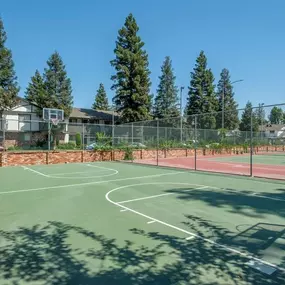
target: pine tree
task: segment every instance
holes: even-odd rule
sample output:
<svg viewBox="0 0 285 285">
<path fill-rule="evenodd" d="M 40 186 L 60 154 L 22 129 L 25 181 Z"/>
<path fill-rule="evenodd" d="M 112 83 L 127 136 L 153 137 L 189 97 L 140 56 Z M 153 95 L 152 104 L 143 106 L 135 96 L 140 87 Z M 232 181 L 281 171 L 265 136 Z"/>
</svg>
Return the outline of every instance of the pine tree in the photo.
<svg viewBox="0 0 285 285">
<path fill-rule="evenodd" d="M 95 101 L 92 106 L 92 109 L 97 110 L 95 109 L 101 110 L 105 110 L 105 111 L 109 109 L 109 107 L 107 95 L 105 91 L 104 85 L 101 83 L 100 82 L 99 88 L 95 97 Z"/>
<path fill-rule="evenodd" d="M 283 110 L 281 108 L 274 106 L 276 107 L 273 107 L 270 113 L 269 118 L 270 122 L 273 124 L 281 124 L 283 120 Z"/>
<path fill-rule="evenodd" d="M 251 115 L 252 117 L 252 128 L 254 132 L 258 131 L 259 127 L 257 117 L 256 119 L 256 115 L 253 111 L 252 107 L 252 103 L 248 101 L 242 114 L 240 125 L 239 127 L 240 131 L 251 131 Z"/>
<path fill-rule="evenodd" d="M 148 68 L 148 56 L 146 52 L 143 48 L 144 44 L 139 36 L 137 35 L 139 28 L 134 17 L 131 13 L 126 19 L 124 26 L 119 31 L 115 50 L 114 50 L 116 58 L 110 62 L 115 69 L 117 73 L 110 78 L 115 82 L 111 88 L 117 92 L 113 99 L 116 106 L 117 111 L 121 112 L 121 120 L 124 122 L 130 122 L 150 119 L 151 102 L 150 89 L 150 77 L 149 79 L 150 72 Z"/>
<path fill-rule="evenodd" d="M 218 108 L 218 102 L 214 91 L 215 87 L 213 83 L 214 81 L 214 77 L 212 71 L 209 69 L 207 69 L 207 59 L 203 51 L 201 51 L 197 59 L 193 72 L 191 72 L 191 78 L 187 101 L 186 112 L 185 110 L 186 115 L 190 116 L 196 114 L 202 114 L 207 113 L 207 115 L 203 115 L 198 116 L 197 121 L 198 122 L 197 127 L 205 129 L 214 129 L 216 126 L 216 114 L 213 112 L 216 112 Z"/>
<path fill-rule="evenodd" d="M 155 98 L 154 109 L 154 116 L 158 118 L 175 117 L 179 117 L 179 111 L 177 107 L 179 103 L 178 98 L 178 89 L 174 82 L 176 78 L 172 66 L 172 62 L 169 56 L 167 56 L 161 68 L 162 75 L 159 77 L 160 81 L 157 91 L 157 94 Z"/>
<path fill-rule="evenodd" d="M 262 104 L 259 104 L 258 108 L 255 110 L 255 114 L 257 121 L 260 126 L 268 122 L 267 121 L 265 118 L 265 112 L 264 108 Z"/>
<path fill-rule="evenodd" d="M 219 104 L 218 110 L 219 112 L 217 115 L 217 126 L 215 126 L 219 129 L 223 127 L 228 130 L 233 130 L 237 128 L 239 124 L 238 111 L 238 105 L 234 98 L 233 86 L 232 85 L 230 79 L 230 75 L 229 70 L 225 69 L 223 69 L 220 75 L 220 79 L 217 86 L 217 96 Z M 223 110 L 223 104 L 224 106 L 224 127 L 222 123 L 223 119 L 222 120 L 223 116 L 222 112 Z"/>
<path fill-rule="evenodd" d="M 12 59 L 12 51 L 5 47 L 5 43 L 7 39 L 6 33 L 4 29 L 4 25 L 2 20 L 0 17 L 0 112 L 6 109 L 13 107 L 16 101 L 19 90 L 17 82 L 17 78 L 15 74 L 14 67 L 14 63 Z"/>
<path fill-rule="evenodd" d="M 41 109 L 47 107 L 47 94 L 45 86 L 45 84 L 41 75 L 38 70 L 36 70 L 35 75 L 31 77 L 31 81 L 28 86 L 25 93 L 26 93 L 25 98 L 27 100 L 32 103 L 34 103 Z"/>
<path fill-rule="evenodd" d="M 50 57 L 47 62 L 48 68 L 45 69 L 44 76 L 45 87 L 47 92 L 46 107 L 52 108 L 63 109 L 64 111 L 65 117 L 68 117 L 72 111 L 73 101 L 71 81 L 67 76 L 66 70 L 61 57 L 58 52 L 54 52 Z"/>
</svg>

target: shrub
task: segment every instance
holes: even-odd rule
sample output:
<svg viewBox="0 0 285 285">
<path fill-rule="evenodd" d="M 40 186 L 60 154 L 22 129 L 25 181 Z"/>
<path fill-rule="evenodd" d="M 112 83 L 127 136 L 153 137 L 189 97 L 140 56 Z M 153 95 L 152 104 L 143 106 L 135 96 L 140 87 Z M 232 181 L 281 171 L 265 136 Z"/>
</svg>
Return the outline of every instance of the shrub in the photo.
<svg viewBox="0 0 285 285">
<path fill-rule="evenodd" d="M 124 160 L 131 160 L 135 159 L 133 157 L 133 152 L 132 148 L 128 147 L 126 147 L 125 150 Z"/>
<path fill-rule="evenodd" d="M 82 141 L 81 138 L 81 134 L 80 133 L 76 133 L 75 139 L 76 143 L 76 145 L 79 149 L 81 146 Z"/>
<path fill-rule="evenodd" d="M 22 148 L 18 146 L 11 146 L 6 149 L 9 151 L 23 150 L 22 149 Z"/>
<path fill-rule="evenodd" d="M 57 149 L 64 150 L 72 150 L 76 149 L 76 144 L 73 142 L 68 142 L 70 143 L 59 144 L 57 147 Z"/>
</svg>

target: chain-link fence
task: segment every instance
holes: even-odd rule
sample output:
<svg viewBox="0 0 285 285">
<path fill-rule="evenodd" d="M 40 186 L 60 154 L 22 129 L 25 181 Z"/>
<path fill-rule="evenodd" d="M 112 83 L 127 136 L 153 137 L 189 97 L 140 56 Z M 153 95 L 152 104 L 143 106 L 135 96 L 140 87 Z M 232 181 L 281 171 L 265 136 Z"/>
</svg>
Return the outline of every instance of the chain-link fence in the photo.
<svg viewBox="0 0 285 285">
<path fill-rule="evenodd" d="M 120 140 L 115 141 L 118 144 L 126 143 L 133 148 L 132 162 L 155 165 L 218 172 L 243 175 L 267 177 L 285 179 L 285 104 L 265 106 L 261 104 L 258 106 L 234 111 L 228 111 L 179 117 L 131 123 L 118 126 L 120 130 Z"/>
<path fill-rule="evenodd" d="M 48 122 L 27 120 L 24 116 L 2 116 L 0 123 L 0 145 L 7 150 L 70 150 L 91 150 L 102 149 L 106 150 L 117 149 L 128 151 L 128 159 L 136 163 L 151 164 L 207 171 L 223 172 L 246 175 L 267 176 L 285 179 L 285 104 L 266 106 L 262 104 L 256 107 L 230 111 L 226 109 L 222 112 L 203 114 L 173 118 L 168 118 L 117 125 L 99 124 L 80 124 L 68 122 L 62 122 L 55 126 Z M 116 159 L 123 159 L 119 155 Z"/>
</svg>

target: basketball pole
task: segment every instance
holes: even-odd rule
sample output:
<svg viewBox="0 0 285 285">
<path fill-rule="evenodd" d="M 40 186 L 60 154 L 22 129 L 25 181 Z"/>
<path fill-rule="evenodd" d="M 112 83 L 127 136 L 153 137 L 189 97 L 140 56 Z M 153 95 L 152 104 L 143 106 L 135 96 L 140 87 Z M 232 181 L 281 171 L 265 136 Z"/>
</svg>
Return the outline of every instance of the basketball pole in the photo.
<svg viewBox="0 0 285 285">
<path fill-rule="evenodd" d="M 50 129 L 50 119 L 48 122 L 48 149 L 50 152 L 50 136 L 51 138 L 50 134 L 51 130 Z"/>
</svg>

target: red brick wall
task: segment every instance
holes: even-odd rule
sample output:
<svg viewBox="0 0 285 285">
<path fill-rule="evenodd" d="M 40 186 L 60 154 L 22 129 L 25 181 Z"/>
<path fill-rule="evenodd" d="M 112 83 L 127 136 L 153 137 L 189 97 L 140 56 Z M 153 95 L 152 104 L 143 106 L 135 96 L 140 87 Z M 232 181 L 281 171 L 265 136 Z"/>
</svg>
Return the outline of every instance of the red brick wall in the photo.
<svg viewBox="0 0 285 285">
<path fill-rule="evenodd" d="M 71 163 L 82 162 L 82 152 L 80 151 L 53 151 L 48 153 L 48 164 Z"/>
<path fill-rule="evenodd" d="M 5 156 L 2 158 L 3 162 L 2 161 L 3 166 L 14 166 L 25 165 L 29 165 L 46 164 L 47 162 L 47 153 L 43 152 L 6 152 L 1 155 Z"/>
<path fill-rule="evenodd" d="M 117 150 L 113 151 L 100 151 L 96 152 L 92 151 L 53 151 L 49 152 L 45 151 L 11 152 L 4 152 L 0 153 L 0 166 L 34 165 L 35 164 L 44 164 L 73 163 L 102 161 L 119 160 L 123 160 L 125 155 L 124 151 Z M 134 159 L 157 159 L 157 153 L 159 158 L 194 156 L 194 149 L 172 149 L 170 150 L 134 150 L 133 155 Z M 285 151 L 283 146 L 279 147 L 270 146 L 270 147 L 265 146 L 264 149 L 260 147 L 255 149 L 258 151 Z M 205 150 L 201 149 L 197 149 L 197 156 L 208 155 L 214 155 L 218 152 L 207 149 Z M 235 154 L 234 150 L 229 151 L 225 150 L 221 152 L 224 153 Z M 234 149 L 241 151 L 242 149 Z"/>
</svg>

